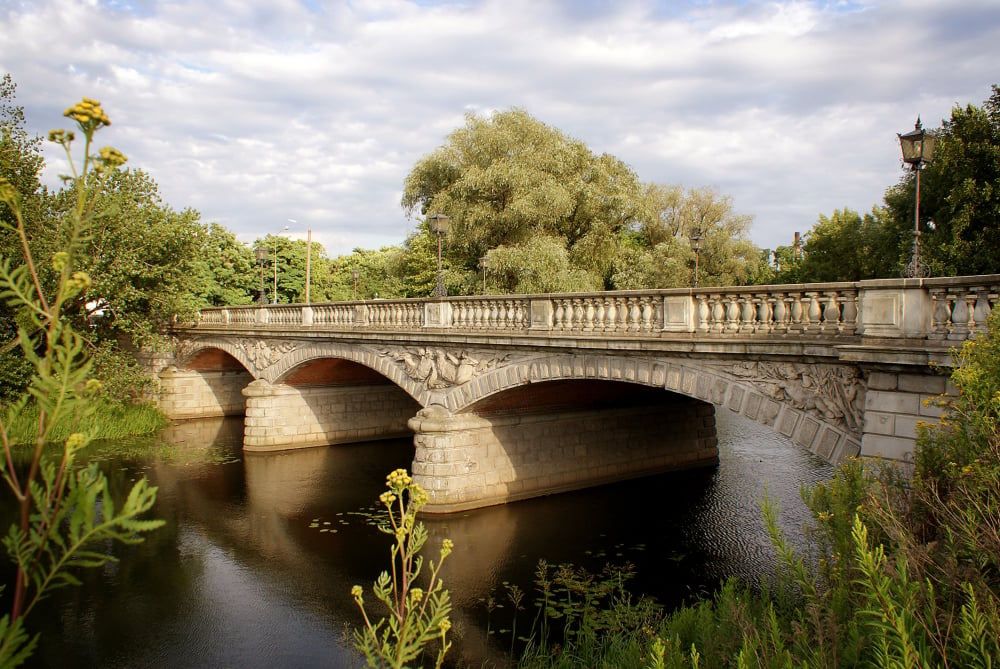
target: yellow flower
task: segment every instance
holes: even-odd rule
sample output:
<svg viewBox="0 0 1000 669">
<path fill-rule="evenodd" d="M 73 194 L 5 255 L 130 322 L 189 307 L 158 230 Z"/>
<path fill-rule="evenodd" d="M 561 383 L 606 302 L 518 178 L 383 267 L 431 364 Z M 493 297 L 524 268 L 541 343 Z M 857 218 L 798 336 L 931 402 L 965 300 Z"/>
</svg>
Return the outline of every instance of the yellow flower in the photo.
<svg viewBox="0 0 1000 669">
<path fill-rule="evenodd" d="M 383 492 L 380 496 L 380 500 L 384 505 L 389 506 L 397 499 L 396 495 L 390 492 Z"/>
<path fill-rule="evenodd" d="M 73 433 L 66 439 L 65 446 L 68 451 L 75 451 L 85 446 L 88 442 L 86 435 L 76 432 L 78 433 Z"/>
<path fill-rule="evenodd" d="M 445 618 L 440 622 L 438 626 L 443 634 L 447 632 L 451 629 L 451 624 L 449 619 Z"/>
<path fill-rule="evenodd" d="M 453 543 L 451 539 L 446 538 L 442 541 L 440 554 L 442 558 L 446 557 L 452 552 L 453 548 Z"/>
<path fill-rule="evenodd" d="M 103 388 L 103 384 L 99 380 L 95 379 L 88 379 L 85 385 L 85 392 L 89 394 L 94 395 L 98 394 Z"/>
<path fill-rule="evenodd" d="M 351 589 L 351 594 L 353 598 L 360 601 L 363 591 L 361 585 L 354 585 Z"/>
<path fill-rule="evenodd" d="M 419 603 L 423 599 L 424 593 L 421 588 L 413 588 L 410 592 L 410 597 L 413 604 Z"/>
</svg>

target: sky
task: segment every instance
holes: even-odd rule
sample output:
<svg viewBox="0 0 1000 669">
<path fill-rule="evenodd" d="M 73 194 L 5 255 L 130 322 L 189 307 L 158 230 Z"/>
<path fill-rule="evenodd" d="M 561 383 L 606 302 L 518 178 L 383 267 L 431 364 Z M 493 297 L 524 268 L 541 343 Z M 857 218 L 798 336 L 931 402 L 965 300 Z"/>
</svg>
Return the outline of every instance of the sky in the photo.
<svg viewBox="0 0 1000 669">
<path fill-rule="evenodd" d="M 762 2 L 754 0 L 287 0 L 0 0 L 0 73 L 11 73 L 32 134 L 72 126 L 61 112 L 85 96 L 99 100 L 113 123 L 97 139 L 120 150 L 159 184 L 162 199 L 176 210 L 196 208 L 205 222 L 219 222 L 247 243 L 271 233 L 304 240 L 308 229 L 330 256 L 400 244 L 418 223 L 400 204 L 404 179 L 418 160 L 443 144 L 467 117 L 518 108 L 600 153 L 612 154 L 630 166 L 641 182 L 712 188 L 731 198 L 736 213 L 753 216 L 750 238 L 764 249 L 786 244 L 837 208 L 868 212 L 904 174 L 896 133 L 911 131 L 918 114 L 927 128 L 938 127 L 955 105 L 982 104 L 1000 81 L 1000 3 L 996 0 L 813 0 Z M 55 185 L 68 166 L 54 144 L 47 144 L 45 183 Z"/>
</svg>

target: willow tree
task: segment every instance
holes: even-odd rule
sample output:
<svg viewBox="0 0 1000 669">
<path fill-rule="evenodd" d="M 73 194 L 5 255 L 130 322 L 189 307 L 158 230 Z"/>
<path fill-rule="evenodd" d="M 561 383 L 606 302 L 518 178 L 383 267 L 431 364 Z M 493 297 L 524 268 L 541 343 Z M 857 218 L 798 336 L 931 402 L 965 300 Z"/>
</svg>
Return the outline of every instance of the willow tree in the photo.
<svg viewBox="0 0 1000 669">
<path fill-rule="evenodd" d="M 649 184 L 645 188 L 643 213 L 631 235 L 632 244 L 623 246 L 614 260 L 613 284 L 620 288 L 680 287 L 693 284 L 695 266 L 697 260 L 699 285 L 743 285 L 754 282 L 766 264 L 764 253 L 748 238 L 752 217 L 736 212 L 732 198 L 707 187 L 685 189 L 676 185 Z M 696 254 L 694 241 L 695 236 L 698 240 Z"/>
<path fill-rule="evenodd" d="M 620 160 L 608 155 L 595 155 L 586 145 L 541 122 L 518 108 L 485 116 L 467 115 L 466 124 L 449 135 L 446 143 L 419 161 L 405 179 L 402 205 L 413 215 L 421 216 L 438 211 L 452 218 L 445 252 L 454 267 L 476 272 L 479 258 L 495 248 L 517 249 L 539 235 L 563 239 L 573 267 L 593 275 L 586 283 L 606 283 L 610 276 L 622 232 L 636 225 L 642 210 L 642 190 L 634 172 Z M 422 234 L 431 235 L 425 226 L 421 226 Z"/>
</svg>

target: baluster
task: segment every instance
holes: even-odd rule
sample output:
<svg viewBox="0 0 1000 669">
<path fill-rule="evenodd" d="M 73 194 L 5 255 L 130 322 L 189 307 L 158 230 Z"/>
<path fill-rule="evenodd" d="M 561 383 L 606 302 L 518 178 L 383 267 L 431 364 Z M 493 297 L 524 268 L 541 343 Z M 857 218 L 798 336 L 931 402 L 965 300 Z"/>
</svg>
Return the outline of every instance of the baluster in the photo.
<svg viewBox="0 0 1000 669">
<path fill-rule="evenodd" d="M 835 329 L 838 334 L 843 331 L 843 324 L 840 317 L 840 311 L 838 299 L 838 293 L 835 291 L 831 291 L 828 296 L 828 301 L 825 309 L 823 313 L 823 330 L 827 332 Z"/>
<path fill-rule="evenodd" d="M 606 299 L 598 298 L 597 297 L 594 312 L 594 330 L 600 332 L 604 330 L 605 325 L 604 321 L 605 315 L 605 305 Z"/>
<path fill-rule="evenodd" d="M 756 315 L 755 309 L 753 307 L 752 296 L 744 294 L 739 296 L 741 315 L 741 320 L 740 331 L 752 333 L 754 330 L 754 322 Z"/>
<path fill-rule="evenodd" d="M 697 307 L 697 332 L 706 333 L 710 330 L 709 321 L 710 311 L 707 299 L 704 295 L 699 295 L 697 298 L 698 302 Z"/>
<path fill-rule="evenodd" d="M 768 296 L 764 295 L 753 298 L 756 306 L 756 331 L 766 334 L 770 334 L 773 330 L 771 319 L 770 305 L 768 300 Z"/>
<path fill-rule="evenodd" d="M 968 316 L 966 326 L 967 330 L 970 335 L 975 331 L 975 310 L 978 299 L 978 292 L 971 291 L 966 294 L 964 298 L 967 305 Z"/>
<path fill-rule="evenodd" d="M 944 288 L 930 288 L 928 291 L 932 300 L 933 307 L 932 311 L 931 334 L 929 338 L 938 339 L 946 338 L 947 334 L 947 328 L 951 318 L 950 309 L 946 293 Z"/>
<path fill-rule="evenodd" d="M 968 334 L 967 324 L 969 319 L 968 312 L 968 305 L 965 299 L 953 294 L 949 294 L 953 301 L 953 306 L 949 339 L 966 339 Z"/>
<path fill-rule="evenodd" d="M 802 306 L 802 297 L 801 293 L 796 295 L 790 295 L 790 328 L 796 330 L 801 330 L 803 325 L 804 310 Z"/>
<path fill-rule="evenodd" d="M 856 334 L 858 323 L 858 297 L 856 291 L 852 291 L 850 294 L 844 297 L 842 317 L 844 324 L 844 330 L 851 335 Z"/>
<path fill-rule="evenodd" d="M 592 299 L 588 298 L 583 300 L 584 304 L 582 305 L 583 311 L 583 326 L 582 328 L 584 332 L 592 332 L 594 329 L 594 325 L 595 311 Z"/>
<path fill-rule="evenodd" d="M 786 320 L 787 316 L 787 312 L 783 293 L 777 293 L 768 297 L 772 323 L 771 331 L 778 334 L 784 334 L 787 330 L 787 325 Z"/>
<path fill-rule="evenodd" d="M 641 330 L 644 332 L 651 332 L 653 328 L 653 307 L 648 297 L 640 297 L 641 321 L 642 319 Z"/>
<path fill-rule="evenodd" d="M 726 311 L 722 295 L 712 294 L 709 299 L 711 300 L 711 331 L 714 333 L 723 333 L 725 326 L 725 317 Z"/>
<path fill-rule="evenodd" d="M 811 327 L 814 331 L 820 324 L 822 313 L 822 309 L 818 298 L 819 294 L 815 292 L 806 293 L 809 300 L 808 309 L 805 317 L 805 321 L 803 331 L 808 331 Z"/>
<path fill-rule="evenodd" d="M 730 295 L 728 298 L 729 303 L 726 310 L 725 332 L 729 333 L 738 331 L 741 312 L 736 295 Z"/>
</svg>

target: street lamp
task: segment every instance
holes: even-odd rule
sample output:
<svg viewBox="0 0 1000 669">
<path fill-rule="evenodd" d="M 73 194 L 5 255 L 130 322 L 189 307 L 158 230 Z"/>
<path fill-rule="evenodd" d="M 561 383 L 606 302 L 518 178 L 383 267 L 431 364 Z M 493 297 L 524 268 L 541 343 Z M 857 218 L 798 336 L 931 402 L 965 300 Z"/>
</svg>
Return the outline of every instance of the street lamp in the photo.
<svg viewBox="0 0 1000 669">
<path fill-rule="evenodd" d="M 273 296 L 273 303 L 277 304 L 278 300 L 277 287 L 277 265 L 278 259 L 277 240 L 281 233 L 288 230 L 289 228 L 287 225 L 274 236 L 274 259 L 273 264 L 274 270 Z"/>
<path fill-rule="evenodd" d="M 696 258 L 693 287 L 698 288 L 699 276 L 700 246 L 702 240 L 701 229 L 696 229 L 690 237 L 695 252 Z"/>
<path fill-rule="evenodd" d="M 483 271 L 483 294 L 486 295 L 486 279 L 487 271 L 490 266 L 490 262 L 488 256 L 483 256 L 479 258 L 479 263 Z"/>
<path fill-rule="evenodd" d="M 254 251 L 256 259 L 260 267 L 260 289 L 259 298 L 260 306 L 265 306 L 264 280 L 264 267 L 267 261 L 268 255 L 268 249 L 264 246 L 257 246 Z"/>
<path fill-rule="evenodd" d="M 433 297 L 443 297 L 447 296 L 447 290 L 444 283 L 442 270 L 441 249 L 441 236 L 449 231 L 450 218 L 446 215 L 437 213 L 429 217 L 431 230 L 437 234 L 438 242 L 438 264 L 437 281 L 433 293 Z"/>
<path fill-rule="evenodd" d="M 307 247 L 306 270 L 305 295 L 305 304 L 310 305 L 311 264 L 311 253 L 312 235 L 311 228 L 307 228 Z M 298 220 L 288 218 L 288 222 L 298 225 Z"/>
<path fill-rule="evenodd" d="M 920 173 L 924 165 L 932 161 L 936 137 L 932 132 L 923 130 L 919 116 L 914 130 L 905 134 L 896 133 L 900 142 L 904 163 L 908 164 L 915 173 L 915 206 L 912 257 L 905 271 L 906 277 L 919 278 L 930 276 L 929 267 L 920 260 L 919 234 Z"/>
<path fill-rule="evenodd" d="M 357 285 L 360 274 L 359 270 L 355 269 L 351 271 L 352 279 L 353 277 L 354 291 L 354 301 L 357 301 Z"/>
</svg>

